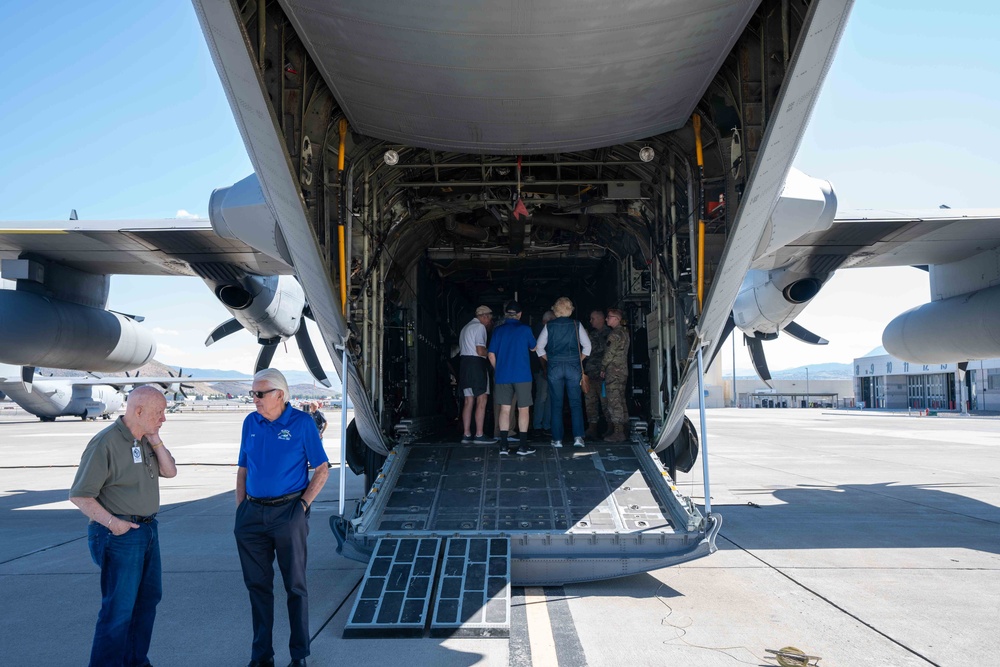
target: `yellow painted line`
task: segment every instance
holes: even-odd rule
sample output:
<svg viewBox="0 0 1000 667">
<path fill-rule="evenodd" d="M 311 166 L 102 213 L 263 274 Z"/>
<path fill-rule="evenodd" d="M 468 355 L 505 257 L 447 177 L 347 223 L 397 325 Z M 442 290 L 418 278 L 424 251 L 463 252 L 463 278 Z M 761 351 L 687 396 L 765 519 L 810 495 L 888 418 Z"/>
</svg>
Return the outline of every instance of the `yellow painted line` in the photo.
<svg viewBox="0 0 1000 667">
<path fill-rule="evenodd" d="M 557 666 L 558 662 L 549 614 L 547 609 L 544 589 L 540 587 L 526 587 L 524 594 L 528 630 L 528 634 L 532 665 L 545 666 Z"/>
</svg>

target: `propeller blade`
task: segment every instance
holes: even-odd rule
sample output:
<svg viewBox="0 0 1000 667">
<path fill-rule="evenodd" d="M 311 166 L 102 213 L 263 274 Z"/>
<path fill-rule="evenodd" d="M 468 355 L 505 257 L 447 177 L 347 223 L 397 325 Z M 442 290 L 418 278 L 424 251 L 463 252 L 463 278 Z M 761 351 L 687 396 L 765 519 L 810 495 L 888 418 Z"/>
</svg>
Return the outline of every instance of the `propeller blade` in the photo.
<svg viewBox="0 0 1000 667">
<path fill-rule="evenodd" d="M 206 347 L 214 343 L 231 334 L 243 329 L 243 326 L 235 318 L 231 318 L 218 326 L 208 337 L 205 342 Z"/>
<path fill-rule="evenodd" d="M 773 387 L 770 382 L 771 378 L 764 353 L 762 340 L 744 335 L 744 340 L 745 344 L 749 349 L 752 362 L 756 372 L 762 381 L 770 387 Z"/>
<path fill-rule="evenodd" d="M 969 362 L 967 361 L 957 363 L 958 367 L 963 373 L 967 372 Z"/>
<path fill-rule="evenodd" d="M 811 332 L 793 321 L 783 327 L 784 331 L 794 338 L 802 342 L 814 345 L 827 345 L 829 341 Z"/>
<path fill-rule="evenodd" d="M 33 366 L 22 366 L 21 371 L 21 375 L 22 383 L 26 392 L 31 393 L 33 385 L 33 378 L 36 368 Z"/>
<path fill-rule="evenodd" d="M 720 343 L 716 348 L 714 353 L 708 361 L 707 365 L 705 366 L 706 370 L 711 367 L 722 348 L 721 342 L 725 341 L 735 328 L 735 323 L 733 314 L 731 312 L 730 315 L 719 338 Z"/>
<path fill-rule="evenodd" d="M 321 365 L 307 330 L 305 323 L 303 321 L 295 335 L 301 355 L 313 377 L 326 387 L 332 386 Z"/>
<path fill-rule="evenodd" d="M 262 345 L 255 365 L 255 373 L 260 371 L 269 367 L 277 348 L 278 343 L 276 341 L 275 343 Z"/>
<path fill-rule="evenodd" d="M 309 305 L 307 303 L 303 309 L 302 314 L 306 317 L 314 321 L 315 321 L 315 317 Z"/>
</svg>

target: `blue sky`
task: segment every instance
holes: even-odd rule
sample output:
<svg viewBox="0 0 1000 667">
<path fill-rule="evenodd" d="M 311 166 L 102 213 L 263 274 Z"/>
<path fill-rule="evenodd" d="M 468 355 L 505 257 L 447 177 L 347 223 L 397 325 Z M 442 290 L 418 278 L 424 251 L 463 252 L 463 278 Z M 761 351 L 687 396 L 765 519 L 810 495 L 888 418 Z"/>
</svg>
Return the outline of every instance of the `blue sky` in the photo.
<svg viewBox="0 0 1000 667">
<path fill-rule="evenodd" d="M 243 178 L 252 170 L 191 6 L 183 2 L 32 2 L 9 0 L 0 4 L 0 25 L 5 26 L 0 63 L 0 220 L 62 219 L 75 207 L 82 219 L 155 218 L 206 214 L 210 191 Z M 857 3 L 795 165 L 807 173 L 833 181 L 842 208 L 994 207 L 1000 205 L 1000 192 L 995 185 L 1000 144 L 1000 69 L 995 54 L 994 5 L 984 2 L 948 3 L 863 0 Z M 842 270 L 800 317 L 798 322 L 832 340 L 827 348 L 813 348 L 784 337 L 766 346 L 772 368 L 852 359 L 880 344 L 881 330 L 893 316 L 928 299 L 927 277 L 915 269 Z M 228 315 L 197 279 L 115 277 L 110 307 L 144 315 L 159 339 L 161 361 L 177 364 L 249 371 L 257 350 L 250 335 L 239 333 L 206 350 L 203 338 Z M 293 342 L 287 355 L 279 352 L 275 366 L 303 369 Z M 740 346 L 736 367 L 750 367 Z M 730 352 L 719 355 L 728 367 Z"/>
</svg>

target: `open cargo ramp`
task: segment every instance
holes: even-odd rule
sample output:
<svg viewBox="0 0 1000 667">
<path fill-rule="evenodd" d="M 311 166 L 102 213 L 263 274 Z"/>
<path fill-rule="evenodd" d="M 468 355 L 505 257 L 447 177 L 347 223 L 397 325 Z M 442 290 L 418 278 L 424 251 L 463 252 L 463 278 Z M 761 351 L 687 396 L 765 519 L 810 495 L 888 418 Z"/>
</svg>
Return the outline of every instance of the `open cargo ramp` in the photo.
<svg viewBox="0 0 1000 667">
<path fill-rule="evenodd" d="M 590 444 L 582 448 L 553 448 L 547 443 L 535 443 L 537 453 L 527 456 L 501 456 L 499 445 L 479 446 L 422 438 L 395 447 L 355 518 L 348 523 L 333 518 L 343 554 L 366 562 L 381 538 L 470 537 L 509 537 L 512 585 L 555 585 L 629 575 L 690 560 L 713 553 L 717 519 L 706 522 L 693 503 L 682 495 L 642 442 Z"/>
</svg>

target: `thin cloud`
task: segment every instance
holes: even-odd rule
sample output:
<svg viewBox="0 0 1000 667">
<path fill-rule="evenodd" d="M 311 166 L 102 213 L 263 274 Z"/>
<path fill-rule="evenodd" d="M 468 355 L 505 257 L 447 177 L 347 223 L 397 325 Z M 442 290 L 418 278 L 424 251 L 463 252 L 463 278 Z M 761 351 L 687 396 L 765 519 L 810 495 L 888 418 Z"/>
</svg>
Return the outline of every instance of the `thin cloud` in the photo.
<svg viewBox="0 0 1000 667">
<path fill-rule="evenodd" d="M 155 335 L 159 335 L 176 336 L 180 335 L 180 331 L 169 329 L 165 329 L 161 327 L 153 327 L 152 331 Z"/>
<path fill-rule="evenodd" d="M 200 217 L 199 215 L 191 213 L 183 209 L 177 210 L 177 212 L 175 217 L 179 219 L 196 219 Z"/>
</svg>

